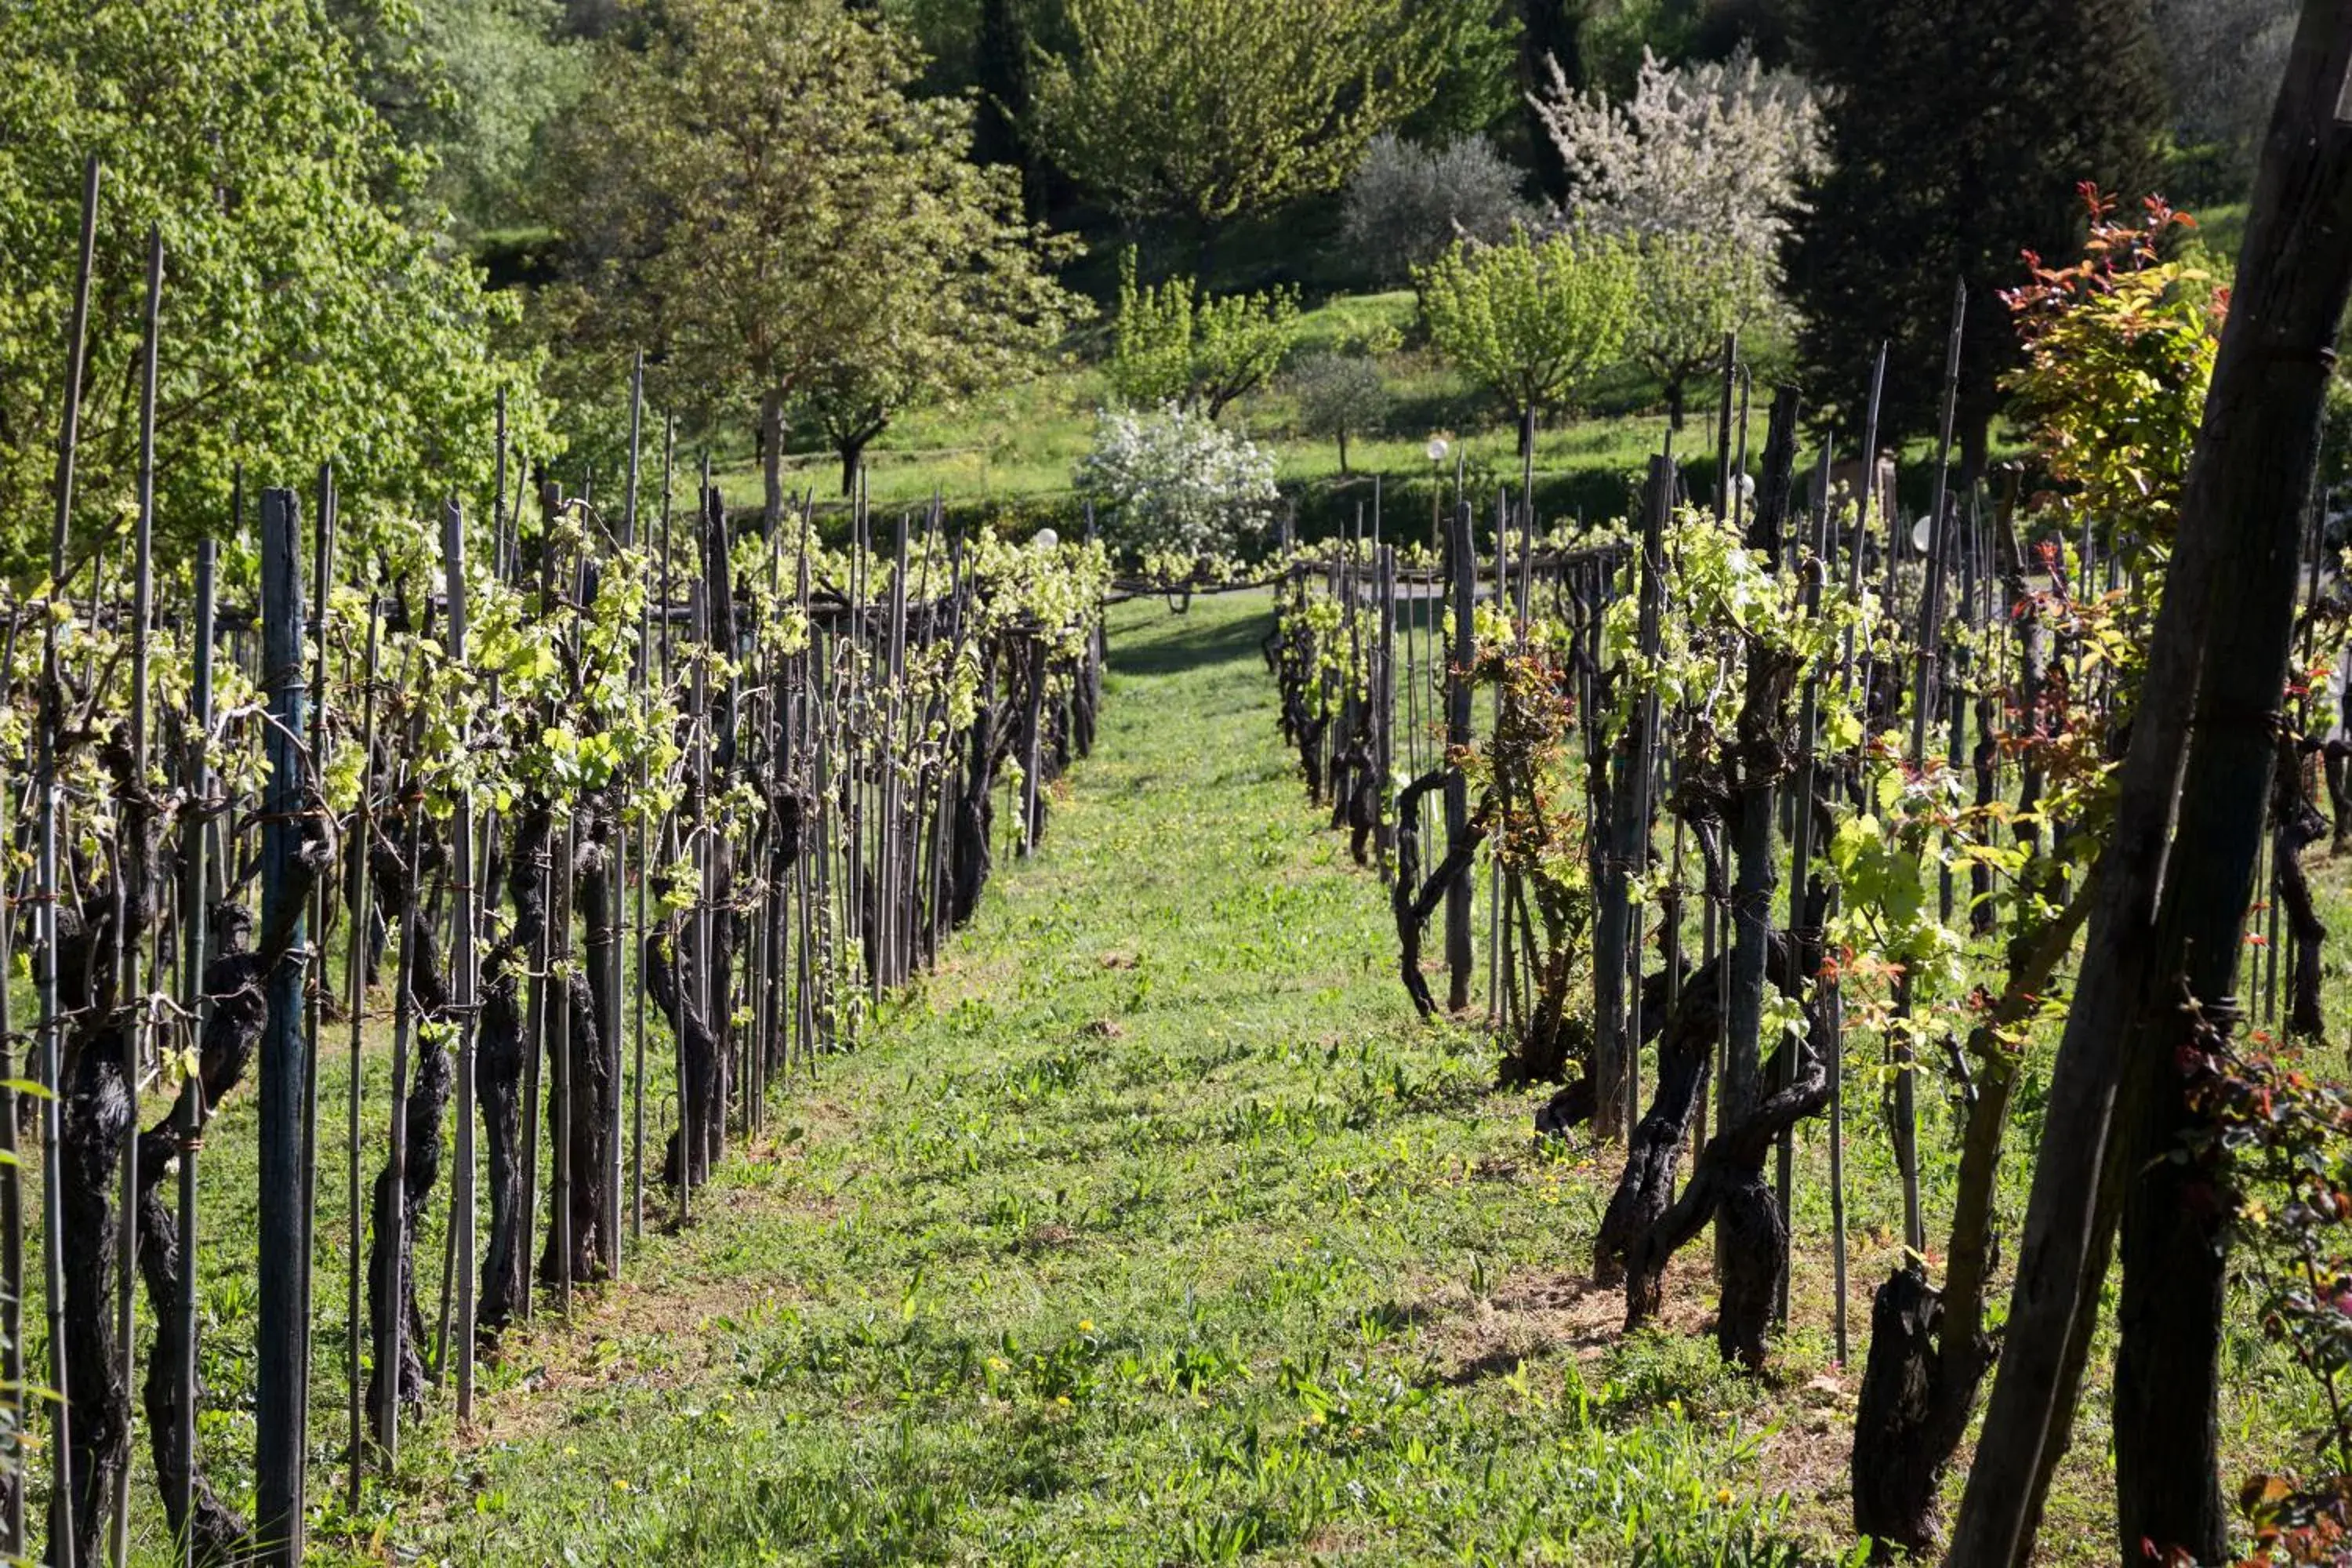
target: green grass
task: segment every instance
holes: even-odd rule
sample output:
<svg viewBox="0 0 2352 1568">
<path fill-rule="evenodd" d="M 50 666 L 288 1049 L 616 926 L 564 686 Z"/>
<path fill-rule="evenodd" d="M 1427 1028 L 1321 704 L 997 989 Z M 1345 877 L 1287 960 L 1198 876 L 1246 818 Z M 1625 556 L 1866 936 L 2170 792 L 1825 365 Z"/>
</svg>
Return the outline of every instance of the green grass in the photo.
<svg viewBox="0 0 2352 1568">
<path fill-rule="evenodd" d="M 656 1192 L 624 1281 L 509 1337 L 464 1432 L 442 1394 L 354 1515 L 341 1504 L 341 1260 L 351 1229 L 339 1172 L 322 1180 L 311 1482 L 320 1561 L 1150 1563 L 1199 1562 L 1830 1563 L 1850 1551 L 1844 1478 L 1857 1371 L 1834 1363 L 1824 1123 L 1801 1131 L 1791 1324 L 1760 1381 L 1717 1364 L 1703 1244 L 1678 1259 L 1659 1330 L 1625 1339 L 1619 1297 L 1588 1288 L 1591 1238 L 1620 1161 L 1609 1151 L 1530 1137 L 1539 1091 L 1496 1089 L 1492 1049 L 1476 1029 L 1415 1023 L 1396 978 L 1385 892 L 1305 803 L 1257 652 L 1267 601 L 1250 595 L 1118 607 L 1102 743 L 1063 786 L 1042 854 L 1007 865 L 935 975 L 880 1011 L 861 1046 L 771 1103 L 766 1140 L 730 1159 L 679 1232 Z M 230 1099 L 206 1141 L 205 1458 L 231 1500 L 250 1500 L 254 1182 L 250 1090 Z M 2237 1302 L 2225 1350 L 2225 1479 L 2292 1460 L 2319 1424 L 2319 1396 Z M 1855 1035 L 1845 1085 L 1855 1357 L 1866 1344 L 1869 1291 L 1896 1262 L 1900 1205 L 1869 1037 Z M 2048 1513 L 2041 1561 L 2073 1565 L 2114 1561 L 2105 1387 L 2110 1324 Z M 1933 1080 L 1921 1100 L 1929 1232 L 1939 1246 L 1956 1156 L 1953 1108 Z M 2003 1185 L 2009 1238 L 2021 1212 L 2053 1030 L 2032 1054 Z M 165 1560 L 144 1436 L 133 1461 L 139 1560 Z M 322 1071 L 322 1125 L 338 1141 L 343 1081 L 339 1044 Z M 2315 865 L 2331 924 L 2352 923 L 2343 866 Z M 437 1286 L 442 1205 L 420 1238 L 420 1270 Z M 2330 1016 L 2352 1016 L 2352 973 L 2330 963 Z M 369 1058 L 371 1142 L 383 1105 L 382 1052 Z"/>
<path fill-rule="evenodd" d="M 1004 875 L 936 977 L 881 1015 L 866 1043 L 777 1108 L 780 1142 L 730 1163 L 687 1232 L 651 1242 L 623 1287 L 569 1327 L 517 1337 L 477 1430 L 413 1446 L 396 1544 L 436 1560 L 563 1553 L 571 1561 L 1098 1563 L 1336 1560 L 1782 1563 L 1832 1547 L 1783 1484 L 1835 1426 L 1830 1400 L 1727 1375 L 1692 1329 L 1704 1307 L 1685 1279 L 1667 1332 L 1619 1341 L 1620 1303 L 1579 1283 L 1599 1200 L 1598 1167 L 1528 1132 L 1536 1095 L 1494 1092 L 1490 1053 L 1472 1034 L 1414 1025 L 1394 977 L 1384 898 L 1306 808 L 1272 730 L 1271 695 L 1256 654 L 1264 599 L 1202 600 L 1183 618 L 1134 605 L 1118 612 L 1105 735 L 1055 813 L 1044 853 Z"/>
<path fill-rule="evenodd" d="M 1074 469 L 1093 444 L 1097 416 L 1109 395 L 1099 367 L 1075 355 L 1045 374 L 987 397 L 904 414 L 866 452 L 870 495 L 883 508 L 917 506 L 939 493 L 958 503 L 1070 498 Z M 1403 347 L 1381 358 L 1392 405 L 1379 428 L 1350 438 L 1350 473 L 1418 479 L 1432 472 L 1424 448 L 1432 435 L 1446 435 L 1473 476 L 1517 484 L 1521 474 L 1515 431 L 1488 399 L 1425 347 Z M 1636 372 L 1618 369 L 1595 379 L 1577 416 L 1552 420 L 1538 433 L 1534 463 L 1538 476 L 1585 474 L 1636 479 L 1664 433 L 1664 402 L 1655 384 Z M 1320 486 L 1340 480 L 1336 443 L 1298 430 L 1294 401 L 1279 377 L 1228 411 L 1227 421 L 1272 448 L 1285 487 Z M 1339 347 L 1375 326 L 1408 333 L 1415 320 L 1413 295 L 1400 291 L 1333 297 L 1302 314 L 1295 353 Z M 787 454 L 787 486 L 831 501 L 839 492 L 839 461 L 831 452 L 802 450 Z M 755 494 L 759 471 L 749 450 L 723 454 L 719 474 L 731 494 Z M 1758 397 L 1751 410 L 1750 448 L 1761 452 L 1769 397 Z M 1680 445 L 1691 449 L 1712 445 L 1711 415 L 1701 415 L 1709 430 L 1703 440 L 1696 429 Z"/>
</svg>

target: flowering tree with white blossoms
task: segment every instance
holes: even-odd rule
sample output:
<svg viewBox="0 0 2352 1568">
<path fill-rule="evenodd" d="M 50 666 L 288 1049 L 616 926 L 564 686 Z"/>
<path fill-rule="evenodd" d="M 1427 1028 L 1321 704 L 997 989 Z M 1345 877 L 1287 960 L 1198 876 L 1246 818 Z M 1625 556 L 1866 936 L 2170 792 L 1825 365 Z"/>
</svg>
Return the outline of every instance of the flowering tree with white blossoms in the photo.
<svg viewBox="0 0 2352 1568">
<path fill-rule="evenodd" d="M 1568 171 L 1571 189 L 1563 222 L 1630 238 L 1637 250 L 1641 282 L 1627 347 L 1664 385 L 1675 425 L 1682 423 L 1686 386 L 1718 357 L 1725 333 L 1745 331 L 1780 313 L 1779 250 L 1803 180 L 1823 158 L 1819 105 L 1801 80 L 1763 71 L 1753 58 L 1671 68 L 1645 50 L 1634 94 L 1624 103 L 1571 90 L 1553 61 L 1549 91 L 1531 100 Z"/>
<path fill-rule="evenodd" d="M 1612 105 L 1602 92 L 1580 93 L 1570 88 L 1556 61 L 1549 61 L 1550 88 L 1530 100 L 1567 168 L 1570 187 L 1568 216 L 1581 226 L 1628 234 L 1696 233 L 1731 242 L 1770 263 L 1799 201 L 1800 183 L 1823 158 L 1820 106 L 1801 81 L 1785 74 L 1764 72 L 1752 56 L 1681 68 L 1669 67 L 1646 52 L 1632 100 Z"/>
<path fill-rule="evenodd" d="M 1190 561 L 1231 552 L 1245 534 L 1264 530 L 1276 500 L 1274 458 L 1248 438 L 1221 427 L 1209 415 L 1170 403 L 1152 412 L 1111 408 L 1100 415 L 1094 447 L 1076 468 L 1076 488 L 1101 509 L 1104 537 L 1114 556 L 1132 563 L 1179 558 Z"/>
</svg>

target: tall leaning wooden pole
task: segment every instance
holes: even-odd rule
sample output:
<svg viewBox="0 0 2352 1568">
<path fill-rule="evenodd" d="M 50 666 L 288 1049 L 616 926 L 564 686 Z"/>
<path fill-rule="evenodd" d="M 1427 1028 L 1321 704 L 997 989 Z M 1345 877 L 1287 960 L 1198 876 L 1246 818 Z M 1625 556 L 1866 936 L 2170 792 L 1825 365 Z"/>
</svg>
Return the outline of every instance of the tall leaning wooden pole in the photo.
<svg viewBox="0 0 2352 1568">
<path fill-rule="evenodd" d="M 2053 1071 L 1999 1367 L 1947 1562 L 1958 1568 L 2001 1568 L 2029 1561 L 2052 1478 L 2069 1441 L 2119 1222 L 2123 1274 L 2115 1390 L 2119 1557 L 2147 1539 L 2199 1562 L 2222 1557 L 2230 1523 L 2217 1473 L 2219 1331 L 2227 1263 L 2220 1207 L 2188 1200 L 2199 1167 L 2162 1157 L 2196 1128 L 2176 1063 L 2196 1016 L 2180 1005 L 2181 989 L 2212 1005 L 2233 1000 L 2243 918 L 2252 896 L 2292 632 L 2302 512 L 2318 460 L 2319 428 L 2336 336 L 2352 290 L 2352 2 L 2305 0 L 2266 140 L 2166 578 L 2072 1003 Z"/>
</svg>

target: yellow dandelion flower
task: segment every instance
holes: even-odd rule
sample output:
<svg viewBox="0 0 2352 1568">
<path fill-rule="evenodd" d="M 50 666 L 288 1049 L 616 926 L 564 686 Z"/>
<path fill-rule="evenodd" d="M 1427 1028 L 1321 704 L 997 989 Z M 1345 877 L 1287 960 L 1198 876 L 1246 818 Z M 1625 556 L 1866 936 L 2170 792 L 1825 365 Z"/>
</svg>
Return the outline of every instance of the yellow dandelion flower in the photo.
<svg viewBox="0 0 2352 1568">
<path fill-rule="evenodd" d="M 1069 1407 L 1072 1403 L 1068 1395 L 1055 1395 L 1055 1405 L 1062 1407 Z"/>
<path fill-rule="evenodd" d="M 1718 1506 L 1729 1506 L 1733 1500 L 1733 1493 L 1728 1488 L 1717 1489 L 1715 1500 Z"/>
<path fill-rule="evenodd" d="M 1091 1319 L 1082 1319 L 1078 1326 L 1081 1333 L 1092 1333 L 1095 1330 L 1096 1325 Z"/>
</svg>

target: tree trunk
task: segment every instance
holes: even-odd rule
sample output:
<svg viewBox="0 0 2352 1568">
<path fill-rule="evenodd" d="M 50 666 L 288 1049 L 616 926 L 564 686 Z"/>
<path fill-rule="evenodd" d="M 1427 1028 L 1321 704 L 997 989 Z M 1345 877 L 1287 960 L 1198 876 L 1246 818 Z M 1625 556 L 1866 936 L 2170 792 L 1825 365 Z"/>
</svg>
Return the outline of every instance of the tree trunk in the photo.
<svg viewBox="0 0 2352 1568">
<path fill-rule="evenodd" d="M 1623 1279 L 1625 1257 L 1633 1244 L 1657 1222 L 1670 1205 L 1682 1152 L 1705 1099 L 1720 1021 L 1721 968 L 1727 959 L 1719 954 L 1715 963 L 1683 981 L 1679 1001 L 1661 1028 L 1652 1104 L 1628 1138 L 1626 1163 L 1600 1225 L 1594 1243 L 1593 1279 L 1601 1286 L 1616 1286 Z"/>
<path fill-rule="evenodd" d="M 65 1357 L 70 1393 L 73 1492 L 68 1514 L 76 1563 L 100 1562 L 113 1489 L 123 1482 L 129 1452 L 129 1400 L 114 1331 L 118 1290 L 115 1211 L 111 1199 L 121 1172 L 123 1141 L 132 1129 L 125 1073 L 129 1031 L 112 1020 L 78 1037 L 63 1085 L 60 1209 L 66 1320 Z"/>
<path fill-rule="evenodd" d="M 772 540 L 782 515 L 784 501 L 782 471 L 784 397 L 782 388 L 769 387 L 762 395 L 761 408 L 761 450 L 763 488 L 763 534 Z"/>
<path fill-rule="evenodd" d="M 1992 1342 L 1984 1331 L 1985 1306 L 1995 1262 L 1995 1204 L 2006 1121 L 2016 1084 L 2017 1059 L 2000 1036 L 2032 1016 L 2053 972 L 2066 959 L 2091 904 L 2092 891 L 2085 887 L 2053 920 L 2011 942 L 2007 981 L 1990 1015 L 1971 1030 L 1968 1054 L 1980 1065 L 1965 1122 L 1944 1288 L 1936 1291 L 1915 1262 L 1907 1262 L 1876 1292 L 1870 1344 L 1856 1415 L 1852 1469 L 1855 1531 L 1873 1538 L 1883 1562 L 1891 1547 L 1923 1555 L 1940 1534 L 1940 1493 L 1944 1475 L 1974 1413 L 1977 1392 L 1992 1362 Z M 2046 860 L 2035 863 L 2045 880 L 2057 869 Z"/>
<path fill-rule="evenodd" d="M 157 1481 L 173 1536 L 194 1538 L 195 1562 L 205 1568 L 234 1562 L 247 1544 L 248 1524 L 219 1498 L 182 1444 L 181 1371 L 192 1352 L 182 1330 L 179 1224 L 159 1193 L 181 1138 L 175 1116 L 141 1136 L 138 1263 L 157 1329 L 142 1390 Z M 245 1076 L 267 1017 L 258 957 L 244 950 L 250 925 L 244 909 L 220 904 L 212 910 L 212 959 L 204 974 L 204 991 L 211 1005 L 201 1035 L 198 1071 L 206 1104 L 217 1106 Z M 181 1515 L 182 1477 L 193 1506 L 193 1521 Z"/>
<path fill-rule="evenodd" d="M 2352 55 L 2352 13 L 2328 0 L 2306 0 L 2266 147 L 2183 505 L 2077 988 L 2053 1078 L 2000 1365 L 1948 1563 L 2021 1566 L 2029 1557 L 2050 1478 L 2066 1443 L 2117 1210 L 2127 1209 L 2115 1421 L 2121 1550 L 2132 1562 L 2147 1541 L 2210 1561 L 2222 1554 L 2226 1525 L 2215 1467 L 2215 1348 L 2225 1206 L 2214 1200 L 2211 1172 L 2168 1157 L 2195 1121 L 2183 1100 L 2176 1048 L 2195 1021 L 2180 1008 L 2181 984 L 2210 1006 L 2228 998 L 2261 836 L 2272 758 L 2268 720 L 2282 697 L 2305 500 L 2313 476 L 2332 339 L 2352 285 L 2352 132 L 2336 115 Z"/>
<path fill-rule="evenodd" d="M 680 1124 L 666 1149 L 661 1180 L 671 1185 L 678 1184 L 681 1159 L 691 1161 L 685 1168 L 690 1186 L 701 1188 L 722 1152 L 726 1104 L 725 1068 L 721 1041 L 696 999 L 701 994 L 699 965 L 706 960 L 694 942 L 673 931 L 655 931 L 647 936 L 644 959 L 648 993 L 680 1043 L 685 1079 L 680 1098 Z M 722 956 L 712 978 L 713 995 L 723 995 L 728 972 Z M 730 942 L 721 932 L 730 921 L 714 920 L 712 946 L 723 952 Z"/>
<path fill-rule="evenodd" d="M 1533 453 L 1536 432 L 1537 410 L 1532 403 L 1520 409 L 1518 422 L 1518 437 L 1517 454 L 1522 460 L 1528 458 Z"/>
<path fill-rule="evenodd" d="M 1746 683 L 1731 759 L 1731 799 L 1727 826 L 1733 836 L 1734 883 L 1730 911 L 1733 931 L 1726 1014 L 1725 1074 L 1719 1091 L 1719 1125 L 1729 1129 L 1749 1115 L 1760 1096 L 1761 1014 L 1779 865 L 1773 844 L 1775 788 L 1788 766 L 1783 749 L 1797 671 L 1792 662 L 1752 642 L 1746 652 Z M 1747 548 L 1767 562 L 1778 559 L 1793 483 L 1799 405 L 1795 392 L 1783 388 L 1773 399 L 1761 487 L 1745 541 Z"/>
<path fill-rule="evenodd" d="M 422 1350 L 430 1331 L 417 1300 L 415 1253 L 419 1224 L 438 1177 L 442 1155 L 442 1127 L 456 1079 L 450 1051 L 437 1041 L 448 1002 L 426 920 L 412 910 L 405 940 L 415 957 L 400 966 L 409 978 L 417 1028 L 415 1077 L 403 1104 L 402 1167 L 396 1179 L 389 1165 L 379 1173 L 371 1193 L 373 1237 L 367 1268 L 371 1328 L 378 1356 L 365 1391 L 371 1432 L 383 1431 L 388 1406 L 421 1407 L 427 1385 Z M 399 1354 L 389 1356 L 394 1314 L 401 1325 Z"/>
<path fill-rule="evenodd" d="M 1795 1066 L 1779 1075 L 1789 1086 L 1767 1097 L 1748 1119 L 1709 1140 L 1683 1194 L 1658 1221 L 1633 1241 L 1626 1257 L 1627 1331 L 1642 1327 L 1661 1309 L 1664 1271 L 1673 1253 L 1713 1222 L 1719 1231 L 1723 1281 L 1717 1324 L 1718 1349 L 1724 1359 L 1758 1371 L 1766 1360 L 1765 1336 L 1776 1308 L 1787 1256 L 1787 1231 L 1776 1200 L 1763 1175 L 1764 1159 L 1784 1131 L 1826 1106 L 1831 1089 L 1824 1063 L 1804 1040 L 1792 1040 L 1782 1048 L 1795 1051 Z"/>
<path fill-rule="evenodd" d="M 550 816 L 543 801 L 527 797 L 520 805 L 504 876 L 516 917 L 508 940 L 488 952 L 481 981 L 476 1053 L 476 1082 L 485 1139 L 490 1220 L 481 1268 L 477 1323 L 481 1337 L 489 1338 L 521 1313 L 526 1294 L 528 1258 L 524 1247 L 523 1090 L 528 1047 L 524 1019 L 525 974 L 546 917 L 539 870 L 551 835 Z M 485 880 L 494 888 L 496 868 Z"/>
<path fill-rule="evenodd" d="M 1971 494 L 1986 473 L 1990 447 L 1990 413 L 1970 412 L 1963 418 L 1957 432 L 1961 452 L 1961 462 L 1956 494 Z"/>
<path fill-rule="evenodd" d="M 448 1012 L 449 994 L 431 919 L 419 905 L 427 837 L 412 819 L 396 849 L 393 834 L 376 837 L 369 852 L 370 881 L 375 900 L 371 910 L 404 933 L 394 983 L 407 989 L 403 1002 L 415 1030 L 413 1077 L 394 1089 L 404 1095 L 398 1110 L 403 1121 L 397 1171 L 390 1158 L 372 1186 L 372 1237 L 367 1264 L 368 1310 L 374 1361 L 365 1395 L 372 1434 L 385 1431 L 399 1409 L 419 1407 L 426 1395 L 426 1378 L 422 1349 L 429 1331 L 416 1300 L 415 1255 L 418 1226 L 440 1173 L 443 1121 L 455 1082 L 454 1065 L 446 1046 L 437 1043 Z M 394 1322 L 401 1331 L 397 1355 L 393 1349 Z"/>
<path fill-rule="evenodd" d="M 846 498 L 855 496 L 867 439 L 862 437 L 836 442 L 836 449 L 841 460 L 841 494 Z"/>
<path fill-rule="evenodd" d="M 1476 595 L 1476 568 L 1468 509 L 1465 503 L 1458 505 L 1448 542 L 1447 563 L 1454 619 L 1449 668 L 1446 679 L 1447 746 L 1458 755 L 1471 743 L 1471 695 L 1467 671 L 1475 657 L 1475 605 Z M 1465 863 L 1447 883 L 1445 894 L 1445 942 L 1449 972 L 1448 1011 L 1459 1013 L 1468 1005 L 1471 974 L 1474 967 L 1470 867 Z M 1466 841 L 1470 822 L 1466 782 L 1458 768 L 1451 770 L 1445 784 L 1444 813 L 1449 847 Z"/>
<path fill-rule="evenodd" d="M 541 1280 L 552 1284 L 566 1277 L 574 1284 L 603 1279 L 602 1251 L 608 1185 L 602 1176 L 608 1157 L 615 1063 L 600 1027 L 593 984 L 583 969 L 574 969 L 560 985 L 562 999 L 551 994 L 549 1005 L 568 1005 L 567 1074 L 562 1094 L 551 1089 L 544 1110 L 544 1136 L 551 1150 L 562 1139 L 568 1143 L 571 1176 L 567 1201 L 569 1259 L 558 1248 L 562 1231 L 551 1217 L 537 1268 Z"/>
<path fill-rule="evenodd" d="M 2273 860 L 2276 896 L 2284 916 L 2289 950 L 2286 955 L 2289 999 L 2286 1031 L 2312 1041 L 2325 1039 L 2326 1028 L 2322 995 L 2322 955 L 2327 930 L 2317 915 L 2308 877 L 2300 859 L 2304 851 L 2327 835 L 2329 825 L 2311 797 L 2311 774 L 2317 771 L 2316 747 L 2309 751 L 2290 738 L 2281 737 L 2273 802 Z"/>
</svg>

